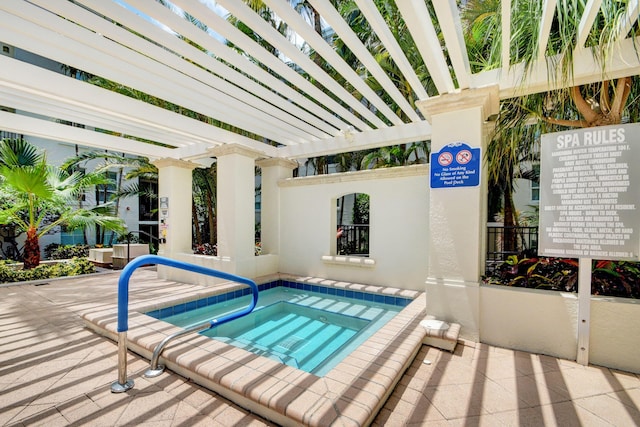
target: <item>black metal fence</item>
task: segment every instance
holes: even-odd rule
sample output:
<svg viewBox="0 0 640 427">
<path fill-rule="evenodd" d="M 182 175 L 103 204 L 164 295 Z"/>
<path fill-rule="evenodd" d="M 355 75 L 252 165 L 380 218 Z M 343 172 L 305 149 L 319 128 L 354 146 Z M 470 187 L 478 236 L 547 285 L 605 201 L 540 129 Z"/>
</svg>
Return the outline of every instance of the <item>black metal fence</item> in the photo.
<svg viewBox="0 0 640 427">
<path fill-rule="evenodd" d="M 486 274 L 490 274 L 511 255 L 525 254 L 536 255 L 538 247 L 538 227 L 520 226 L 488 225 L 487 230 Z"/>
<path fill-rule="evenodd" d="M 369 256 L 369 224 L 358 224 L 356 225 L 339 225 L 337 233 L 337 251 L 339 255 L 346 255 Z"/>
<path fill-rule="evenodd" d="M 4 139 L 11 140 L 17 140 L 24 139 L 24 135 L 22 134 L 15 133 L 11 132 L 3 131 L 0 130 L 0 140 L 6 140 Z"/>
</svg>

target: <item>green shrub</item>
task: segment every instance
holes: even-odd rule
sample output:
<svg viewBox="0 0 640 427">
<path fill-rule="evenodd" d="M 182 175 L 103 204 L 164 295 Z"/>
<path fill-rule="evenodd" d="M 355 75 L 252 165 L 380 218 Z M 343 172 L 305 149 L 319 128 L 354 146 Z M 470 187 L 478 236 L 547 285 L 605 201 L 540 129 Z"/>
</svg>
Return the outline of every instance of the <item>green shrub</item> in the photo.
<svg viewBox="0 0 640 427">
<path fill-rule="evenodd" d="M 12 266 L 5 264 L 0 264 L 0 283 L 7 283 L 37 280 L 44 280 L 57 277 L 63 277 L 94 273 L 96 271 L 95 267 L 88 259 L 84 258 L 74 258 L 68 261 L 55 264 L 43 264 L 28 270 L 19 270 Z"/>
<path fill-rule="evenodd" d="M 54 260 L 69 259 L 77 257 L 88 257 L 90 249 L 88 245 L 60 245 L 55 243 L 48 245 L 45 249 L 45 255 L 46 259 Z"/>
<path fill-rule="evenodd" d="M 579 261 L 574 259 L 543 257 L 532 257 L 512 255 L 490 275 L 483 278 L 484 284 L 532 288 L 571 292 L 578 292 L 578 273 Z M 640 299 L 640 262 L 593 260 L 592 264 L 591 291 L 592 295 L 610 296 Z"/>
</svg>

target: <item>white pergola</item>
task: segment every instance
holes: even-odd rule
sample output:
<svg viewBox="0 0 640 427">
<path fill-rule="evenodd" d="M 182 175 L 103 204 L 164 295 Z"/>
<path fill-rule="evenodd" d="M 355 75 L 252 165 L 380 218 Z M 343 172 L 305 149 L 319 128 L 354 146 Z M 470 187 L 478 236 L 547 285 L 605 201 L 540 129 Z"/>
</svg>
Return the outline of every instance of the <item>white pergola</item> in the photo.
<svg viewBox="0 0 640 427">
<path fill-rule="evenodd" d="M 268 157 L 296 159 L 430 139 L 431 124 L 414 109 L 328 0 L 309 1 L 409 120 L 405 121 L 357 74 L 286 0 L 263 1 L 298 35 L 296 43 L 283 36 L 240 0 L 216 0 L 218 4 L 281 53 L 276 57 L 204 3 L 197 0 L 173 0 L 174 10 L 151 0 L 12 0 L 0 2 L 0 41 L 121 84 L 262 137 L 265 143 L 9 57 L 0 56 L 0 104 L 23 113 L 0 112 L 0 129 L 8 131 L 150 157 L 189 160 L 211 157 L 210 149 L 225 144 L 238 144 Z M 471 73 L 456 0 L 432 1 L 436 16 L 431 16 L 424 0 L 395 0 L 438 92 L 428 93 L 372 0 L 355 0 L 358 7 L 420 100 L 498 84 L 501 99 L 553 88 L 544 52 L 558 0 L 545 0 L 539 39 L 542 53 L 525 78 L 523 65 L 509 63 L 511 0 L 502 1 L 503 50 L 502 68 L 480 73 Z M 608 79 L 639 74 L 640 63 L 634 41 L 626 36 L 639 17 L 638 0 L 628 1 L 627 19 L 621 22 L 618 41 L 613 45 L 605 67 Z M 578 30 L 573 85 L 602 80 L 602 66 L 584 43 L 603 1 L 589 0 Z M 341 76 L 353 90 L 348 90 L 302 52 L 299 40 L 321 55 L 325 62 Z M 159 143 L 161 146 L 90 130 L 94 127 Z M 183 10 L 216 33 L 203 31 L 184 18 Z M 446 47 L 441 45 L 431 20 L 436 18 L 442 30 Z M 87 129 L 59 124 L 60 120 L 86 125 Z M 244 54 L 230 47 L 223 40 L 234 43 Z M 366 104 L 352 93 L 356 92 L 366 100 Z M 197 49 L 189 40 L 205 49 Z"/>
</svg>

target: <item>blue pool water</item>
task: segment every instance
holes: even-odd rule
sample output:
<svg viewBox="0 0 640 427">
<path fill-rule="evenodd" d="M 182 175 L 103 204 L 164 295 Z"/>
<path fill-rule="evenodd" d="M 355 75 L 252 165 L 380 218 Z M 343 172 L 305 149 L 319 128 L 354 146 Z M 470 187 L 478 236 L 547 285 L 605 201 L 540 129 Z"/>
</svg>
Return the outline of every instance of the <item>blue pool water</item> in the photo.
<svg viewBox="0 0 640 427">
<path fill-rule="evenodd" d="M 261 285 L 258 304 L 251 314 L 200 333 L 204 335 L 317 375 L 322 376 L 396 314 L 412 300 L 407 298 L 386 296 L 313 285 L 284 281 Z M 184 327 L 205 322 L 246 307 L 250 302 L 249 290 L 240 290 L 146 313 L 176 326 Z"/>
</svg>

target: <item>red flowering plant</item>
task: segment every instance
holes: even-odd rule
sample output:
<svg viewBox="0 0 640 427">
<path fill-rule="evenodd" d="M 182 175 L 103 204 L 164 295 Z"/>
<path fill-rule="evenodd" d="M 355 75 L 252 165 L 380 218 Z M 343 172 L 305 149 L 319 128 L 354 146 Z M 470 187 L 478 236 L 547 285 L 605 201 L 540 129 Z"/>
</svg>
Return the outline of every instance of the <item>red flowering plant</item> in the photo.
<svg viewBox="0 0 640 427">
<path fill-rule="evenodd" d="M 534 257 L 512 255 L 491 274 L 482 278 L 485 284 L 542 289 L 570 292 L 577 292 L 578 286 L 578 260 L 565 258 Z M 640 298 L 640 263 L 625 261 L 594 260 L 592 267 L 592 295 L 613 296 L 631 298 Z"/>
<path fill-rule="evenodd" d="M 211 255 L 216 256 L 217 254 L 217 245 L 214 245 L 209 243 L 206 243 L 202 244 L 198 244 L 193 247 L 193 252 L 194 254 L 203 255 Z"/>
</svg>

